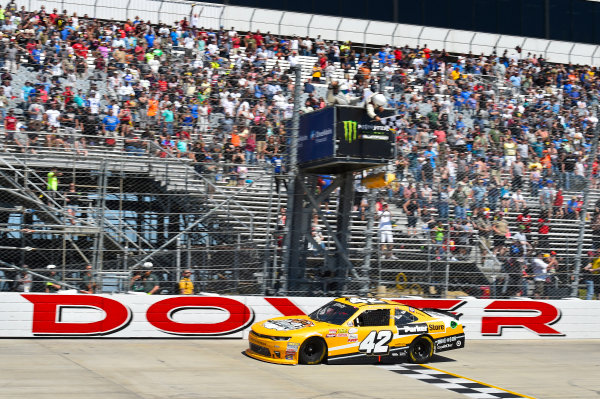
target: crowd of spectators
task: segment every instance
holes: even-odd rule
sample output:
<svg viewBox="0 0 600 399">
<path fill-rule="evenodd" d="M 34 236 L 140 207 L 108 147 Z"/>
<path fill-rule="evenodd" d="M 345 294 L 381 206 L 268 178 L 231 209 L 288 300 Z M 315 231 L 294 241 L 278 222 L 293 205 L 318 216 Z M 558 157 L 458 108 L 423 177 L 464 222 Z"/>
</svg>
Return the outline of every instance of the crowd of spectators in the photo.
<svg viewBox="0 0 600 399">
<path fill-rule="evenodd" d="M 456 63 L 450 63 L 443 52 L 421 52 L 413 58 L 410 68 L 400 70 L 400 75 L 413 76 L 412 84 L 403 84 L 402 78 L 391 82 L 391 91 L 396 95 L 387 102 L 402 117 L 396 122 L 398 151 L 395 168 L 400 183 L 390 193 L 406 211 L 406 203 L 417 203 L 424 234 L 443 251 L 451 250 L 453 260 L 465 259 L 473 242 L 472 237 L 475 230 L 484 257 L 493 256 L 501 260 L 504 273 L 503 292 L 507 295 L 527 295 L 528 290 L 520 285 L 531 280 L 535 297 L 545 297 L 551 282 L 568 283 L 566 271 L 558 272 L 558 262 L 549 245 L 549 234 L 556 219 L 578 220 L 583 206 L 583 187 L 588 170 L 592 189 L 598 186 L 598 154 L 590 152 L 597 120 L 594 108 L 598 103 L 598 84 L 596 67 L 549 64 L 539 56 L 516 54 L 467 55 L 458 57 Z M 409 225 L 408 235 L 417 234 Z M 433 218 L 428 210 L 438 211 Z M 600 249 L 595 241 L 594 251 Z"/>
<path fill-rule="evenodd" d="M 92 146 L 131 154 L 191 159 L 200 173 L 224 174 L 231 184 L 245 184 L 248 164 L 272 163 L 280 175 L 285 170 L 286 134 L 290 131 L 293 112 L 293 67 L 299 65 L 299 56 L 314 56 L 316 61 L 303 87 L 303 113 L 321 109 L 340 98 L 318 95 L 317 85 L 329 85 L 351 102 L 362 104 L 374 92 L 383 92 L 396 115 L 396 181 L 387 200 L 397 202 L 412 220 L 409 235 L 421 234 L 417 225 L 440 247 L 439 257 L 454 246 L 453 259 L 465 258 L 476 233 L 484 255 L 504 258 L 507 270 L 520 255 L 523 274 L 551 254 L 547 237 L 556 218 L 578 219 L 582 206 L 581 188 L 588 171 L 593 189 L 598 187 L 598 156 L 590 152 L 599 96 L 597 69 L 591 66 L 551 64 L 538 55 L 522 53 L 519 48 L 501 53 L 453 55 L 424 46 L 384 47 L 372 52 L 356 50 L 350 42 L 325 41 L 321 38 L 278 37 L 268 32 L 237 32 L 234 28 L 204 29 L 196 16 L 168 25 L 139 20 L 103 21 L 55 9 L 28 11 L 12 2 L 0 9 L 0 110 L 5 124 L 4 148 L 34 154 L 42 149 L 73 151 L 85 157 Z M 517 231 L 511 231 L 507 218 L 516 219 Z M 594 250 L 600 249 L 600 239 L 595 239 Z M 274 60 L 274 67 L 267 68 L 267 60 Z M 286 181 L 280 176 L 276 188 Z"/>
</svg>

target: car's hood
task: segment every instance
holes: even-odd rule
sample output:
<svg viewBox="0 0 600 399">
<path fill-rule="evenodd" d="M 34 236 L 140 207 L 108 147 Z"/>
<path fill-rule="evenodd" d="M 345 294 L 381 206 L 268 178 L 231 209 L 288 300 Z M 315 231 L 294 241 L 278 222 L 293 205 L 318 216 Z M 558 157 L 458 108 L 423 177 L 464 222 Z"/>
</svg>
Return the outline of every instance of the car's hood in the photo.
<svg viewBox="0 0 600 399">
<path fill-rule="evenodd" d="M 329 324 L 312 320 L 307 316 L 289 316 L 285 317 L 281 317 L 265 320 L 255 324 L 252 329 L 262 333 L 274 334 L 292 331 L 297 331 L 311 328 L 329 326 Z"/>
</svg>

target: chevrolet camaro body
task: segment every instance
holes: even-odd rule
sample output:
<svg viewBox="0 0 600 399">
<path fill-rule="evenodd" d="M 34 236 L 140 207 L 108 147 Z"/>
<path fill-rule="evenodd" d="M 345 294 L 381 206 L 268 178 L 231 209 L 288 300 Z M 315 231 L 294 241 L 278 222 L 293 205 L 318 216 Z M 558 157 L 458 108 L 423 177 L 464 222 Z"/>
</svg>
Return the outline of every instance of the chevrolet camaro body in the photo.
<svg viewBox="0 0 600 399">
<path fill-rule="evenodd" d="M 464 347 L 465 341 L 463 327 L 453 314 L 431 309 L 418 309 L 387 300 L 348 297 L 336 299 L 307 316 L 292 316 L 280 317 L 259 322 L 254 324 L 249 335 L 249 347 L 245 353 L 254 358 L 269 362 L 283 364 L 316 364 L 326 360 L 329 364 L 376 362 L 395 360 L 408 356 L 409 360 L 416 363 L 423 363 L 428 361 L 434 353 Z"/>
</svg>

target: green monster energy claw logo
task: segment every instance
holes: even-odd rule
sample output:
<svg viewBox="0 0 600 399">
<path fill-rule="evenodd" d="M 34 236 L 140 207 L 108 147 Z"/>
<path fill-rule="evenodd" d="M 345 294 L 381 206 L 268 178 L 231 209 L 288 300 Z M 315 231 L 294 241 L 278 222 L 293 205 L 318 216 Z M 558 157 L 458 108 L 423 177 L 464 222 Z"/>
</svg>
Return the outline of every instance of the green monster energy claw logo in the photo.
<svg viewBox="0 0 600 399">
<path fill-rule="evenodd" d="M 357 139 L 357 127 L 358 123 L 355 121 L 343 121 L 344 131 L 344 136 L 345 140 L 349 143 L 351 143 Z"/>
</svg>

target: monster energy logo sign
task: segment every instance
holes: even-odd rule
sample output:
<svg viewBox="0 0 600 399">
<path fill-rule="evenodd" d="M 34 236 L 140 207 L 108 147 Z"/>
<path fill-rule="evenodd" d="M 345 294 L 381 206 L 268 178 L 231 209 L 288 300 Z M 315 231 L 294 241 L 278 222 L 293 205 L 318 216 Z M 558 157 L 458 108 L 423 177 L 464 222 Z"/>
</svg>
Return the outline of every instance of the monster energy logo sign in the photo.
<svg viewBox="0 0 600 399">
<path fill-rule="evenodd" d="M 343 121 L 344 131 L 344 136 L 345 140 L 349 143 L 351 143 L 357 139 L 357 131 L 358 123 L 355 121 Z"/>
</svg>

